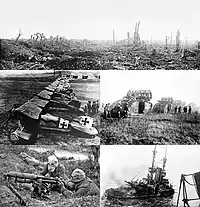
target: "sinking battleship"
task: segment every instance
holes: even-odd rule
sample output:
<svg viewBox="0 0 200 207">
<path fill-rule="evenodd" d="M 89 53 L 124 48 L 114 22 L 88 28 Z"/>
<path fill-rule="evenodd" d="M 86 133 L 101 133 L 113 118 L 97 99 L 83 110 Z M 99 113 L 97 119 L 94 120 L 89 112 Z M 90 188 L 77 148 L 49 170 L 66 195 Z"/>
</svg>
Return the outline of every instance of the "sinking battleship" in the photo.
<svg viewBox="0 0 200 207">
<path fill-rule="evenodd" d="M 125 181 L 125 184 L 117 188 L 111 188 L 106 190 L 105 195 L 106 196 L 108 200 L 118 199 L 122 200 L 131 199 L 144 199 L 161 197 L 168 198 L 172 198 L 175 192 L 173 186 L 166 177 L 166 172 L 165 168 L 167 160 L 166 156 L 166 152 L 165 151 L 165 156 L 163 159 L 163 163 L 162 167 L 155 167 L 156 145 L 153 152 L 153 158 L 152 165 L 153 166 L 149 167 L 147 177 L 144 178 L 140 180 L 134 178 L 130 181 Z"/>
</svg>

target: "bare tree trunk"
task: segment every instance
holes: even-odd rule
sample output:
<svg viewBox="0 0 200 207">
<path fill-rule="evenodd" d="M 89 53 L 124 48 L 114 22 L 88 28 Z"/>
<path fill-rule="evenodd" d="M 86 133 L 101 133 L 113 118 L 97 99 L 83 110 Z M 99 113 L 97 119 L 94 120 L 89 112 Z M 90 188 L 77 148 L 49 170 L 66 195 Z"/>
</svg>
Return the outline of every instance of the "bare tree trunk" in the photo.
<svg viewBox="0 0 200 207">
<path fill-rule="evenodd" d="M 15 41 L 15 45 L 17 43 L 21 35 L 22 35 L 21 29 L 20 27 L 19 33 Z"/>
</svg>

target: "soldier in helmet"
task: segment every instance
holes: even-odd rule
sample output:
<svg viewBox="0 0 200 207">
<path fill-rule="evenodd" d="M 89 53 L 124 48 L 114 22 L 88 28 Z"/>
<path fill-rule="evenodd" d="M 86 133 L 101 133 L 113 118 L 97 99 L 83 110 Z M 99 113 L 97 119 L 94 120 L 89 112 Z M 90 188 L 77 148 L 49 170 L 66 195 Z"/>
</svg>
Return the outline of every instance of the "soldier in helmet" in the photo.
<svg viewBox="0 0 200 207">
<path fill-rule="evenodd" d="M 68 183 L 68 190 L 66 190 L 66 193 L 70 191 L 69 190 L 73 192 L 72 196 L 75 197 L 85 196 L 92 195 L 99 195 L 100 191 L 99 188 L 90 178 L 86 177 L 85 172 L 82 170 L 78 168 L 74 170 L 71 175 L 71 179 Z M 65 195 L 65 192 L 63 192 L 63 195 Z"/>
</svg>

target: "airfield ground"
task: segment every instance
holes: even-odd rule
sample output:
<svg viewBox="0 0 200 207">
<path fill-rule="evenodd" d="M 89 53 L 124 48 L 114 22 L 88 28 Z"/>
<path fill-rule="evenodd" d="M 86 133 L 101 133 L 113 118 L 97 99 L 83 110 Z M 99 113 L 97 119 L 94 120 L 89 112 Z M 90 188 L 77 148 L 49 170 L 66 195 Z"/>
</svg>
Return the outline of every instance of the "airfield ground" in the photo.
<svg viewBox="0 0 200 207">
<path fill-rule="evenodd" d="M 16 122 L 9 118 L 9 110 L 16 104 L 21 105 L 27 101 L 32 97 L 41 91 L 46 86 L 53 82 L 52 77 L 48 79 L 49 78 L 43 79 L 36 79 L 31 76 L 25 79 L 21 78 L 8 79 L 0 78 L 0 98 L 1 96 L 0 105 L 0 144 L 10 144 L 9 135 L 12 129 L 16 127 Z M 89 144 L 87 145 L 99 144 L 100 141 L 99 136 L 93 139 L 89 139 L 75 136 L 72 134 L 57 134 L 49 132 L 41 132 L 38 136 L 36 144 L 40 145 L 43 144 L 56 144 L 63 145 L 71 143 L 72 144 L 84 144 L 82 145 Z M 99 80 L 94 82 L 85 80 L 81 82 L 77 80 L 77 82 L 73 81 L 71 88 L 73 89 L 76 94 L 78 99 L 85 105 L 88 100 L 99 100 Z M 61 112 L 55 112 L 51 115 L 56 115 L 68 119 L 69 117 L 73 118 L 77 117 L 75 115 Z M 94 124 L 98 127 L 99 123 L 98 115 L 93 116 L 94 120 Z"/>
</svg>

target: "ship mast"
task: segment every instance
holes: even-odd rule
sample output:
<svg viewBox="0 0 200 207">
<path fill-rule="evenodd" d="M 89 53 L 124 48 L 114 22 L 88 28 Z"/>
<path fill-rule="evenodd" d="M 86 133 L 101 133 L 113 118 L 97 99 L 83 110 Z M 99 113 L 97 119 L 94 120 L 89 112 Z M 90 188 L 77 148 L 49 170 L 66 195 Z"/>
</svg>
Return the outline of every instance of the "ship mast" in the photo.
<svg viewBox="0 0 200 207">
<path fill-rule="evenodd" d="M 166 146 L 165 153 L 165 157 L 163 159 L 163 171 L 165 171 L 165 168 L 167 160 L 166 155 L 167 151 L 167 147 Z"/>
<path fill-rule="evenodd" d="M 153 180 L 153 175 L 155 172 L 154 163 L 155 165 L 155 157 L 157 152 L 156 149 L 156 145 L 155 145 L 153 153 L 153 157 L 152 164 L 151 168 L 149 169 L 150 175 L 150 182 L 154 181 Z"/>
</svg>

